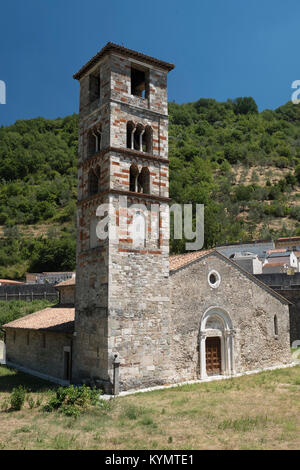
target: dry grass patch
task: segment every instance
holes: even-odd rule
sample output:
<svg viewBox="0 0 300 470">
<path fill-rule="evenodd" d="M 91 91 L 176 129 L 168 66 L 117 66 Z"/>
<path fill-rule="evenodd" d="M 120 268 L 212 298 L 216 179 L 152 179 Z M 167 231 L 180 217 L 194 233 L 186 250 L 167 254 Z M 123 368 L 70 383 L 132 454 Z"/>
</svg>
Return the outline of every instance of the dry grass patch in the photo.
<svg viewBox="0 0 300 470">
<path fill-rule="evenodd" d="M 177 387 L 145 393 L 141 393 L 111 400 L 104 408 L 92 407 L 75 419 L 55 412 L 50 414 L 42 412 L 40 407 L 30 408 L 27 401 L 20 412 L 0 412 L 0 423 L 1 427 L 0 448 L 11 449 L 175 449 L 298 449 L 300 445 L 300 366 L 291 368 L 265 372 L 259 374 L 221 381 Z M 53 385 L 37 383 L 31 394 L 35 400 L 38 395 L 45 402 L 53 392 Z M 17 381 L 13 371 L 0 367 L 0 378 Z M 19 377 L 24 386 L 34 379 L 23 375 Z M 0 393 L 0 404 L 9 394 L 6 390 Z"/>
</svg>

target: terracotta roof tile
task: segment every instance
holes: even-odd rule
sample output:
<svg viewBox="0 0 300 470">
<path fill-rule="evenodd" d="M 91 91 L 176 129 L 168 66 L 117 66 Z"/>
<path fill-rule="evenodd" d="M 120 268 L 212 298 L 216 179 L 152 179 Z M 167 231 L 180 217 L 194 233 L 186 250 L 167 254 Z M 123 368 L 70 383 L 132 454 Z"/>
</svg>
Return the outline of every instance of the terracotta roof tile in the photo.
<svg viewBox="0 0 300 470">
<path fill-rule="evenodd" d="M 20 285 L 25 283 L 23 282 L 17 281 L 4 279 L 0 279 L 0 284 L 15 285 Z"/>
<path fill-rule="evenodd" d="M 293 241 L 298 240 L 300 241 L 300 237 L 299 236 L 296 236 L 292 237 L 282 237 L 277 239 L 277 243 L 279 240 L 279 242 L 284 241 L 291 241 L 289 240 Z"/>
<path fill-rule="evenodd" d="M 279 249 L 271 249 L 267 251 L 267 254 L 278 253 L 282 253 L 290 251 L 285 248 L 281 248 Z"/>
<path fill-rule="evenodd" d="M 216 250 L 210 249 L 208 250 L 194 251 L 184 254 L 170 256 L 169 260 L 170 266 L 170 271 L 176 270 L 196 260 L 201 258 L 207 254 Z"/>
<path fill-rule="evenodd" d="M 73 277 L 64 281 L 62 281 L 59 283 L 54 286 L 56 287 L 73 286 L 75 286 L 76 282 L 76 276 Z"/>
<path fill-rule="evenodd" d="M 13 321 L 2 326 L 2 328 L 12 328 L 48 331 L 68 333 L 72 333 L 74 329 L 75 308 L 67 307 L 62 307 L 58 305 L 57 307 L 52 307 L 41 310 Z"/>
<path fill-rule="evenodd" d="M 263 265 L 263 268 L 267 267 L 270 266 L 268 267 L 277 266 L 282 266 L 287 265 L 286 261 L 279 261 L 277 262 L 269 262 Z"/>
</svg>

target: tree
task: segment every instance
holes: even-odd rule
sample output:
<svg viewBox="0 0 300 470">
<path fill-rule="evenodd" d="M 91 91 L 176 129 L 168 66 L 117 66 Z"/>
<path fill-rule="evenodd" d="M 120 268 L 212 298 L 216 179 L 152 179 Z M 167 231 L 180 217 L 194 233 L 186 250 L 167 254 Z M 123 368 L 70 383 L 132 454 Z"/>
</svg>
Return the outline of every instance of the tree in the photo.
<svg viewBox="0 0 300 470">
<path fill-rule="evenodd" d="M 257 105 L 255 101 L 252 97 L 239 97 L 233 100 L 233 109 L 236 115 L 237 114 L 245 114 L 243 115 L 252 114 L 256 114 L 258 113 L 258 109 Z"/>
</svg>

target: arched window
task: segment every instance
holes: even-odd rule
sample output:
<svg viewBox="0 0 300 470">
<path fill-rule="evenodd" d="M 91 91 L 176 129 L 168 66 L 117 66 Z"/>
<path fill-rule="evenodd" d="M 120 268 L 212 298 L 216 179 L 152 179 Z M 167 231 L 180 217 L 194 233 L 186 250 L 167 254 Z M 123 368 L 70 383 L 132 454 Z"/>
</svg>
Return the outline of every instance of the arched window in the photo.
<svg viewBox="0 0 300 470">
<path fill-rule="evenodd" d="M 98 179 L 93 169 L 92 168 L 89 172 L 88 177 L 88 195 L 90 196 L 94 195 L 98 193 Z"/>
<path fill-rule="evenodd" d="M 130 191 L 135 192 L 137 192 L 138 188 L 137 180 L 138 180 L 139 173 L 137 165 L 133 164 L 132 164 L 130 168 Z"/>
<path fill-rule="evenodd" d="M 277 315 L 275 315 L 274 318 L 274 335 L 277 336 L 278 336 L 278 322 Z"/>
<path fill-rule="evenodd" d="M 152 147 L 153 133 L 152 129 L 149 125 L 145 127 L 140 123 L 136 126 L 131 120 L 127 124 L 126 145 L 128 149 L 136 150 L 142 152 L 152 153 Z"/>
<path fill-rule="evenodd" d="M 142 148 L 143 152 L 152 153 L 152 148 L 153 132 L 151 126 L 147 125 L 149 126 L 146 126 L 144 134 L 143 133 Z"/>
<path fill-rule="evenodd" d="M 139 175 L 138 180 L 138 192 L 141 192 L 146 194 L 150 194 L 150 172 L 148 168 L 147 167 L 143 167 Z"/>
<path fill-rule="evenodd" d="M 134 215 L 133 220 L 131 225 L 131 229 L 130 231 L 134 246 L 145 246 L 146 240 L 146 222 L 144 214 L 139 211 Z"/>
<path fill-rule="evenodd" d="M 93 129 L 89 132 L 88 137 L 88 157 L 92 156 L 93 155 L 101 150 L 101 128 L 99 127 L 94 129 Z"/>
<path fill-rule="evenodd" d="M 128 149 L 132 149 L 134 148 L 133 135 L 133 134 L 135 130 L 135 124 L 131 121 L 130 120 L 127 124 L 127 147 Z"/>
</svg>

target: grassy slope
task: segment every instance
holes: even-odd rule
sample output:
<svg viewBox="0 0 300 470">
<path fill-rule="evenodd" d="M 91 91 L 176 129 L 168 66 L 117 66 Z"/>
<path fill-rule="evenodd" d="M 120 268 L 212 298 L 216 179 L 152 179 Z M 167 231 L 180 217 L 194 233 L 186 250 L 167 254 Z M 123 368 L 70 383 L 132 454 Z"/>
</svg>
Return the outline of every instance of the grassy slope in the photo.
<svg viewBox="0 0 300 470">
<path fill-rule="evenodd" d="M 110 410 L 104 411 L 94 407 L 75 420 L 56 413 L 46 414 L 38 408 L 29 409 L 28 403 L 20 412 L 10 412 L 0 411 L 0 421 L 6 424 L 1 426 L 0 448 L 5 449 L 300 449 L 300 404 L 299 400 L 300 380 L 300 366 L 297 367 L 267 372 L 234 379 L 172 388 L 164 390 L 138 394 L 112 400 Z M 33 390 L 31 394 L 35 402 L 39 399 L 44 404 L 52 393 L 50 387 L 47 383 L 0 366 L 0 406 L 4 408 L 12 388 L 20 383 Z"/>
</svg>

